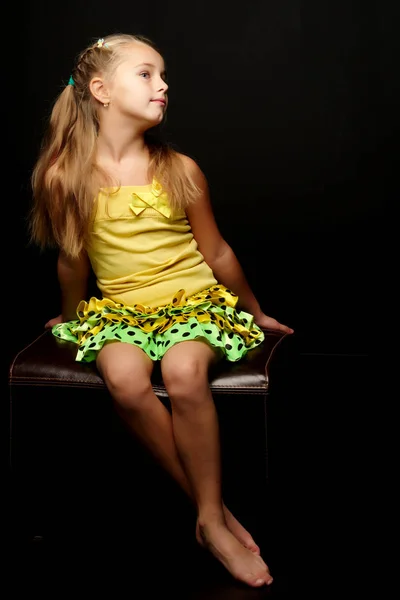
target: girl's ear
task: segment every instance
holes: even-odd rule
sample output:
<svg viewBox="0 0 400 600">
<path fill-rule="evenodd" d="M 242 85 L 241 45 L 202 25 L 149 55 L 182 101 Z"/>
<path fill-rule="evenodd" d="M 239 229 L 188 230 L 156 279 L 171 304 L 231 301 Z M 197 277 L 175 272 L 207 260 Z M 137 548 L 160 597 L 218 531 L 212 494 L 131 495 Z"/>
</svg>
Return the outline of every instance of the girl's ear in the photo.
<svg viewBox="0 0 400 600">
<path fill-rule="evenodd" d="M 94 98 L 104 105 L 110 103 L 110 95 L 105 83 L 102 78 L 98 77 L 94 77 L 90 82 L 89 87 L 90 91 Z"/>
</svg>

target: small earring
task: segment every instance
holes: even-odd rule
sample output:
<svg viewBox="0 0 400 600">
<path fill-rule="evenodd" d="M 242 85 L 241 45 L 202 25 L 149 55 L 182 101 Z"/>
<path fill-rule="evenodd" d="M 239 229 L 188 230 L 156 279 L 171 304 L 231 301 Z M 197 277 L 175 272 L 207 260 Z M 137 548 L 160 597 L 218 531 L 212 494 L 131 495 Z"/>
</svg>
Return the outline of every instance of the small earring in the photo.
<svg viewBox="0 0 400 600">
<path fill-rule="evenodd" d="M 105 103 L 102 105 L 106 108 L 108 108 L 109 104 L 110 103 Z"/>
</svg>

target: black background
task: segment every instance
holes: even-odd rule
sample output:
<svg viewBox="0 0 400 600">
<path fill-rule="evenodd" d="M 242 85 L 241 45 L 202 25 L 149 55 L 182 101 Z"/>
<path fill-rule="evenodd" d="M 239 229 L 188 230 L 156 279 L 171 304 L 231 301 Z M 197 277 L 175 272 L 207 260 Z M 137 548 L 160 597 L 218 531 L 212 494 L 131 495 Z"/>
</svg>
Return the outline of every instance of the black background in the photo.
<svg viewBox="0 0 400 600">
<path fill-rule="evenodd" d="M 6 266 L 3 319 L 9 332 L 5 349 L 8 359 L 41 331 L 46 320 L 60 313 L 55 253 L 40 253 L 28 244 L 26 218 L 31 199 L 29 180 L 52 101 L 68 80 L 75 57 L 90 41 L 114 32 L 141 33 L 153 39 L 161 49 L 168 67 L 170 101 L 165 136 L 179 149 L 197 160 L 208 179 L 216 218 L 221 231 L 235 251 L 265 312 L 296 329 L 292 344 L 298 359 L 293 373 L 284 361 L 277 367 L 276 380 L 283 384 L 280 402 L 271 405 L 272 476 L 283 511 L 288 511 L 287 542 L 302 551 L 302 539 L 288 531 L 297 519 L 310 544 L 324 537 L 322 522 L 335 541 L 349 519 L 347 550 L 364 529 L 362 519 L 364 502 L 374 492 L 370 477 L 378 469 L 372 447 L 379 430 L 366 422 L 373 415 L 371 389 L 376 372 L 371 370 L 371 360 L 379 350 L 375 337 L 389 331 L 393 322 L 386 291 L 387 268 L 393 256 L 385 246 L 394 239 L 388 206 L 399 197 L 397 176 L 399 84 L 398 19 L 393 8 L 382 2 L 300 0 L 252 1 L 235 6 L 228 1 L 128 3 L 120 0 L 73 1 L 63 4 L 44 2 L 14 7 L 3 50 L 7 72 L 3 86 L 3 117 L 8 131 L 3 189 L 5 212 L 3 254 Z M 285 375 L 293 378 L 288 387 Z"/>
</svg>

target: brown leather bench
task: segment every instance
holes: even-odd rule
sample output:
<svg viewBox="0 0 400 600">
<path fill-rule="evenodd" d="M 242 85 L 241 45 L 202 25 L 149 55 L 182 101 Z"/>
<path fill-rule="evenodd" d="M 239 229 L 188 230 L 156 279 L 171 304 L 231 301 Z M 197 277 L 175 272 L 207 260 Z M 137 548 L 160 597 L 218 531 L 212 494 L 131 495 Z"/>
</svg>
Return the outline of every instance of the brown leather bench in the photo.
<svg viewBox="0 0 400 600">
<path fill-rule="evenodd" d="M 11 364 L 9 374 L 10 408 L 10 464 L 20 499 L 20 518 L 32 535 L 42 535 L 46 531 L 65 529 L 65 506 L 72 512 L 71 506 L 93 506 L 88 499 L 91 493 L 98 499 L 113 490 L 119 497 L 123 496 L 117 485 L 130 481 L 136 500 L 142 495 L 148 503 L 151 489 L 162 495 L 164 503 L 170 491 L 162 474 L 153 469 L 145 454 L 121 425 L 115 414 L 109 394 L 94 364 L 84 365 L 75 362 L 76 347 L 71 343 L 57 339 L 48 330 L 16 354 Z M 224 496 L 236 510 L 250 518 L 262 511 L 268 474 L 267 418 L 271 360 L 286 335 L 265 331 L 265 342 L 238 363 L 221 362 L 210 374 L 211 389 L 220 418 Z M 156 362 L 152 380 L 155 394 L 169 407 L 169 399 L 162 381 L 160 369 Z"/>
</svg>

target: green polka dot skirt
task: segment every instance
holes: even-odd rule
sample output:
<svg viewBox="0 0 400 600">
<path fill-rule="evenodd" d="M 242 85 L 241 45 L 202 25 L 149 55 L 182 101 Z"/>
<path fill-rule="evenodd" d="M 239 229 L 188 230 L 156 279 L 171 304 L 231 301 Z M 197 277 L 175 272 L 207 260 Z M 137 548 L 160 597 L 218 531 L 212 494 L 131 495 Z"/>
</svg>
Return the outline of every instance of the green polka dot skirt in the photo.
<svg viewBox="0 0 400 600">
<path fill-rule="evenodd" d="M 92 296 L 89 302 L 81 301 L 77 309 L 78 319 L 56 325 L 52 329 L 53 334 L 58 338 L 76 343 L 78 347 L 76 361 L 86 363 L 94 361 L 98 353 L 107 342 L 116 341 L 137 345 L 154 361 L 160 360 L 173 344 L 190 340 L 200 340 L 220 350 L 227 360 L 233 362 L 240 360 L 248 351 L 257 346 L 264 340 L 264 332 L 255 324 L 252 314 L 234 309 L 238 301 L 238 296 L 222 285 L 216 285 L 186 298 L 185 290 L 179 290 L 169 304 L 154 308 L 139 304 L 132 306 L 123 305 L 106 298 L 100 300 Z"/>
</svg>

